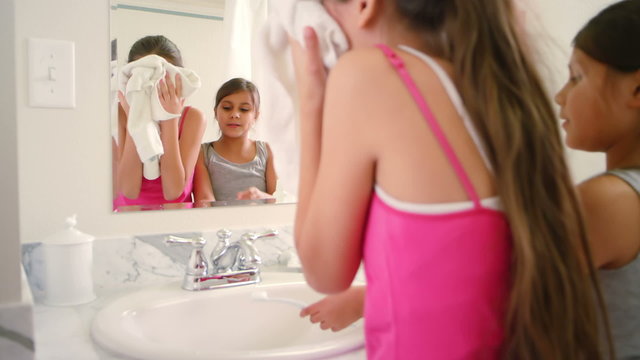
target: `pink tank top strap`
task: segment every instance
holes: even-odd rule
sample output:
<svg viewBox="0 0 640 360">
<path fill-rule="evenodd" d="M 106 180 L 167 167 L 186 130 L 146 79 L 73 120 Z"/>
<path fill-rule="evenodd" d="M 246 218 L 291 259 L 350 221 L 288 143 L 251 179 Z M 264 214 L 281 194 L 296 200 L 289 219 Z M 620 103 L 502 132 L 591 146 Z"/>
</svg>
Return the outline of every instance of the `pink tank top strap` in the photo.
<svg viewBox="0 0 640 360">
<path fill-rule="evenodd" d="M 378 44 L 377 47 L 381 49 L 397 72 L 407 88 L 420 110 L 427 123 L 431 129 L 453 168 L 458 178 L 470 199 L 474 204 L 474 208 L 482 208 L 478 195 L 460 161 L 449 142 L 423 96 L 406 68 L 403 60 L 389 47 L 383 44 Z"/>
</svg>

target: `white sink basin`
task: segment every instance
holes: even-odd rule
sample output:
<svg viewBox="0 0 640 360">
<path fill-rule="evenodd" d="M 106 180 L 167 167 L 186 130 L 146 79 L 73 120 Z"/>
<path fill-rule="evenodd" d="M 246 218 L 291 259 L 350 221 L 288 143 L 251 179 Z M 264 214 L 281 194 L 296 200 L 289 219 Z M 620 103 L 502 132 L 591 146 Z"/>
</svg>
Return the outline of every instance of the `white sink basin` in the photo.
<svg viewBox="0 0 640 360">
<path fill-rule="evenodd" d="M 339 332 L 322 331 L 317 324 L 311 324 L 308 318 L 299 318 L 300 307 L 285 302 L 256 300 L 252 294 L 265 291 L 270 298 L 288 298 L 304 302 L 309 304 L 323 297 L 305 284 L 300 274 L 266 273 L 261 284 L 195 292 L 182 290 L 179 283 L 153 287 L 121 297 L 98 311 L 91 328 L 93 340 L 109 351 L 138 359 L 168 360 L 211 359 L 304 359 L 323 358 L 352 351 L 364 347 L 363 327 L 361 321 Z"/>
</svg>

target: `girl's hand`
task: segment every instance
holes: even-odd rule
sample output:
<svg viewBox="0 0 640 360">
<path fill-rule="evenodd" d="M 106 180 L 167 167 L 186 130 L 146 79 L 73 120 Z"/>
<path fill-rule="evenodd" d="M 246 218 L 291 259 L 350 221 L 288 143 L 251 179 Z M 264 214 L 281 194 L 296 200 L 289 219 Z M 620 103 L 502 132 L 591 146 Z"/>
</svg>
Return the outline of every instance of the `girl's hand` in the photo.
<svg viewBox="0 0 640 360">
<path fill-rule="evenodd" d="M 165 111 L 172 114 L 181 114 L 183 109 L 185 99 L 182 96 L 182 81 L 179 73 L 175 75 L 175 86 L 168 73 L 166 73 L 165 77 L 158 82 L 158 96 L 161 104 Z"/>
<path fill-rule="evenodd" d="M 363 313 L 365 290 L 364 286 L 356 286 L 348 289 L 343 292 L 325 297 L 325 298 L 303 309 L 300 313 L 301 317 L 309 316 L 312 323 L 320 323 L 320 328 L 324 330 L 329 329 L 335 332 L 345 328 L 362 317 Z"/>
<path fill-rule="evenodd" d="M 122 108 L 124 111 L 126 116 L 128 117 L 130 107 L 126 99 L 126 98 L 122 92 L 123 91 L 118 91 L 117 95 L 119 100 L 119 103 Z"/>
<path fill-rule="evenodd" d="M 301 114 L 303 118 L 308 116 L 321 119 L 327 75 L 327 72 L 322 61 L 318 38 L 314 29 L 307 26 L 304 30 L 304 48 L 296 39 L 290 38 L 289 41 L 291 46 L 297 86 L 301 108 Z"/>
<path fill-rule="evenodd" d="M 257 188 L 252 186 L 245 190 L 237 193 L 237 197 L 236 195 L 237 200 L 249 200 L 264 199 L 268 199 L 273 198 L 273 196 L 261 191 Z"/>
</svg>

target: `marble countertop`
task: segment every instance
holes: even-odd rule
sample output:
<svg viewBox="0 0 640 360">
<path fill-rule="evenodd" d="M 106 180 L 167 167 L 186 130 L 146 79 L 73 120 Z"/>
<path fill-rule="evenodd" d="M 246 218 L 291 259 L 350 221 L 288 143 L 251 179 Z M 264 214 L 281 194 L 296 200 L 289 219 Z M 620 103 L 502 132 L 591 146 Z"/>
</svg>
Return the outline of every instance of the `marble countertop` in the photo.
<svg viewBox="0 0 640 360">
<path fill-rule="evenodd" d="M 181 281 L 190 251 L 188 246 L 167 246 L 163 244 L 164 235 L 151 235 L 127 238 L 95 240 L 93 248 L 93 277 L 96 300 L 85 304 L 72 306 L 49 306 L 42 303 L 44 288 L 42 272 L 44 268 L 41 248 L 41 244 L 24 244 L 22 250 L 24 267 L 34 299 L 33 315 L 35 332 L 34 337 L 36 360 L 130 360 L 125 358 L 111 354 L 93 342 L 90 333 L 91 322 L 96 313 L 107 304 L 121 296 L 148 286 Z M 262 257 L 264 277 L 275 271 L 299 271 L 293 244 L 292 227 L 280 227 L 278 237 L 259 239 L 254 242 Z M 184 237 L 201 236 L 208 240 L 205 249 L 207 255 L 217 240 L 215 233 L 203 233 L 173 234 Z M 331 358 L 335 360 L 355 360 L 366 359 L 365 350 L 361 350 Z M 267 229 L 234 229 L 232 241 L 247 231 L 263 232 Z"/>
</svg>

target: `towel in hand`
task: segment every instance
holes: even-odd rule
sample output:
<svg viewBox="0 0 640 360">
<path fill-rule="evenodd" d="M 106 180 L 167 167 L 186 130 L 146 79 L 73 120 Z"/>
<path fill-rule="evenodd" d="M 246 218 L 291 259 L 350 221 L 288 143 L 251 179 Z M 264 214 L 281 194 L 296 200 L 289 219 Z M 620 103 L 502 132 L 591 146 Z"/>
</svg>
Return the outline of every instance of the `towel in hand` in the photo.
<svg viewBox="0 0 640 360">
<path fill-rule="evenodd" d="M 313 27 L 317 34 L 324 64 L 328 69 L 334 65 L 341 54 L 348 50 L 348 42 L 340 27 L 324 8 L 320 0 L 276 0 L 269 8 L 268 17 L 253 45 L 254 57 L 259 64 L 256 68 L 261 71 L 254 71 L 253 79 L 260 90 L 262 98 L 261 117 L 269 120 L 260 122 L 256 125 L 264 140 L 268 141 L 275 153 L 286 153 L 287 156 L 274 157 L 279 175 L 278 184 L 294 195 L 298 185 L 299 149 L 297 140 L 298 128 L 296 110 L 297 100 L 296 85 L 289 42 L 290 36 L 304 45 L 303 32 L 306 26 Z"/>
<path fill-rule="evenodd" d="M 303 35 L 303 31 L 306 26 L 313 27 L 318 36 L 321 53 L 324 64 L 328 68 L 333 66 L 341 54 L 348 50 L 348 42 L 346 37 L 337 23 L 326 11 L 320 0 L 278 0 L 277 5 L 274 5 L 270 14 L 271 20 L 271 32 L 269 41 L 272 46 L 288 46 L 288 39 L 276 28 L 280 28 L 302 44 L 304 44 Z"/>
<path fill-rule="evenodd" d="M 172 114 L 165 111 L 159 99 L 157 84 L 168 73 L 171 79 L 175 83 L 175 75 L 179 73 L 182 81 L 182 97 L 186 98 L 195 92 L 201 85 L 200 79 L 194 71 L 172 65 L 163 58 L 156 55 L 148 55 L 124 66 L 120 72 L 119 85 L 119 90 L 123 92 L 130 107 L 127 120 L 127 129 L 135 144 L 138 154 L 143 165 L 143 177 L 152 180 L 158 178 L 160 174 L 158 159 L 164 152 L 159 132 L 158 121 L 167 120 L 181 116 L 181 114 Z"/>
</svg>

